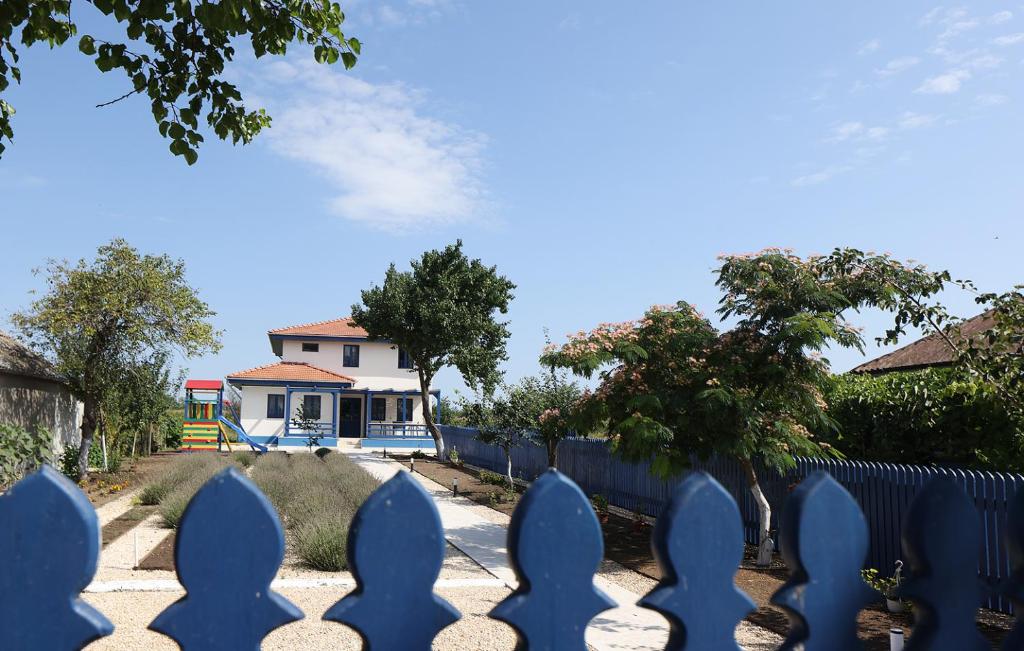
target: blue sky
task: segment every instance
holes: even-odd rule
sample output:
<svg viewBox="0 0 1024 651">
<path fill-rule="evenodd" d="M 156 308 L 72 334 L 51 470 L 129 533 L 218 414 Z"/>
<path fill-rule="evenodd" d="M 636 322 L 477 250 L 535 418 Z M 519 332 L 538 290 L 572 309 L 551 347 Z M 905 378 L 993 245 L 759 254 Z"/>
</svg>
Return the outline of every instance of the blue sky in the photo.
<svg viewBox="0 0 1024 651">
<path fill-rule="evenodd" d="M 911 258 L 974 280 L 984 289 L 1005 290 L 1022 280 L 1022 84 L 1024 77 L 1024 6 L 994 1 L 965 6 L 907 2 L 745 4 L 657 2 L 629 3 L 398 1 L 346 3 L 347 32 L 364 41 L 363 56 L 353 72 L 315 66 L 305 52 L 256 62 L 243 54 L 230 72 L 254 104 L 267 106 L 275 125 L 247 148 L 208 139 L 191 169 L 169 154 L 141 97 L 99 110 L 94 105 L 124 93 L 125 81 L 114 72 L 103 76 L 72 44 L 54 52 L 38 46 L 23 55 L 24 82 L 4 96 L 17 108 L 15 142 L 0 161 L 0 212 L 4 242 L 0 265 L 0 319 L 26 304 L 41 281 L 29 272 L 49 257 L 82 258 L 113 237 L 124 237 L 140 249 L 182 257 L 225 335 L 221 354 L 187 361 L 192 377 L 213 377 L 272 361 L 266 329 L 345 315 L 363 288 L 380 280 L 386 267 L 462 237 L 468 253 L 496 266 L 519 285 L 511 313 L 509 379 L 535 372 L 546 326 L 557 342 L 568 332 L 638 316 L 648 305 L 686 299 L 711 313 L 718 298 L 712 274 L 717 254 L 788 245 L 803 255 L 846 244 Z M 108 33 L 89 5 L 75 10 L 81 33 Z M 829 357 L 840 371 L 861 359 L 855 351 L 834 351 Z M 881 332 L 883 318 L 868 314 L 859 319 L 871 337 Z M 970 297 L 947 298 L 961 315 L 974 312 Z M 443 390 L 460 386 L 453 372 L 438 381 Z"/>
</svg>

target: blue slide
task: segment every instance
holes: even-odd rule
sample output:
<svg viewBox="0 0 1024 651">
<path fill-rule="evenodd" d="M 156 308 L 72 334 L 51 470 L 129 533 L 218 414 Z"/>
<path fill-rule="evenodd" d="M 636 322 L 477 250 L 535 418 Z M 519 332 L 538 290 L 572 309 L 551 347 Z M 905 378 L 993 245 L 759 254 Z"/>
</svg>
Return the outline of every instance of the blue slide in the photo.
<svg viewBox="0 0 1024 651">
<path fill-rule="evenodd" d="M 250 438 L 241 427 L 236 425 L 222 416 L 220 416 L 219 421 L 222 427 L 226 427 L 233 431 L 237 436 L 239 441 L 249 444 L 252 449 L 258 451 L 256 452 L 264 453 L 268 451 L 267 446 L 257 443 Z"/>
</svg>

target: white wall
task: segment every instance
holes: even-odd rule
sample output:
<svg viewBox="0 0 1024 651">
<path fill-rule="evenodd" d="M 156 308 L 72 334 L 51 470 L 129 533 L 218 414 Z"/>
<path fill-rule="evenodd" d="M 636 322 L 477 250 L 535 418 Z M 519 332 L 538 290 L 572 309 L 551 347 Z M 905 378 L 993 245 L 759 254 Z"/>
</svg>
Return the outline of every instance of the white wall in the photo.
<svg viewBox="0 0 1024 651">
<path fill-rule="evenodd" d="M 268 394 L 286 395 L 284 387 L 255 386 L 240 386 L 242 399 L 241 410 L 242 426 L 246 433 L 255 436 L 284 436 L 285 419 L 270 419 L 266 418 Z M 332 394 L 324 393 L 308 393 L 321 396 L 321 423 L 331 423 L 334 406 L 334 398 Z M 402 396 L 390 395 L 383 395 L 387 402 L 387 422 L 398 422 L 398 402 Z M 413 400 L 413 411 L 410 423 L 424 424 L 420 398 L 417 391 L 415 395 L 410 393 L 407 397 Z M 291 395 L 291 417 L 295 416 L 298 406 L 303 403 L 303 392 L 296 390 Z M 363 394 L 344 394 L 340 397 L 358 398 L 361 402 L 360 409 L 361 426 L 365 424 L 363 420 L 366 414 L 366 405 L 362 403 Z M 340 424 L 340 414 L 337 422 Z"/>
<path fill-rule="evenodd" d="M 52 452 L 57 459 L 67 446 L 78 448 L 81 437 L 80 429 L 84 406 L 73 397 L 66 387 L 56 382 L 0 372 L 0 422 L 19 426 L 28 429 L 41 427 L 53 433 Z"/>
<path fill-rule="evenodd" d="M 378 342 L 348 342 L 360 346 L 359 367 L 343 367 L 343 342 L 310 339 L 307 343 L 319 343 L 319 352 L 302 352 L 302 340 L 282 340 L 282 360 L 289 362 L 303 362 L 357 379 L 356 388 L 375 390 L 391 389 L 419 391 L 419 382 L 416 373 L 410 370 L 398 368 L 398 349 L 386 343 Z"/>
</svg>

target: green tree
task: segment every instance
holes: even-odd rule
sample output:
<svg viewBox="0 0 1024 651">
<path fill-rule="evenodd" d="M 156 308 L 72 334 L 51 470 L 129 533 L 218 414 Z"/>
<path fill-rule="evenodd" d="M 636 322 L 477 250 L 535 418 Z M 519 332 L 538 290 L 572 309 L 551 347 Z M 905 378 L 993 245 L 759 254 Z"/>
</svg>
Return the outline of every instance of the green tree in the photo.
<svg viewBox="0 0 1024 651">
<path fill-rule="evenodd" d="M 291 0 L 197 2 L 193 0 L 91 0 L 86 3 L 109 17 L 110 32 L 118 35 L 110 41 L 91 35 L 82 35 L 77 46 L 82 53 L 93 58 L 100 72 L 121 69 L 129 81 L 125 93 L 98 106 L 106 106 L 139 94 L 147 97 L 160 134 L 171 139 L 170 151 L 193 165 L 203 138 L 198 129 L 201 117 L 218 137 L 248 144 L 271 120 L 263 109 L 249 110 L 236 86 L 224 79 L 225 64 L 234 58 L 237 41 L 246 38 L 256 56 L 285 54 L 290 44 L 309 44 L 316 62 L 332 64 L 340 60 L 347 69 L 353 66 L 362 46 L 356 38 L 346 38 L 340 29 L 345 17 L 339 5 L 331 1 Z M 12 81 L 21 82 L 16 33 L 25 47 L 42 42 L 54 48 L 77 34 L 77 25 L 72 21 L 70 0 L 4 0 L 0 5 L 0 94 Z M 4 150 L 3 139 L 13 140 L 12 119 L 15 109 L 0 96 L 0 155 Z"/>
<path fill-rule="evenodd" d="M 89 262 L 83 259 L 74 264 L 67 261 L 50 260 L 45 270 L 47 291 L 24 311 L 13 314 L 12 321 L 36 348 L 50 358 L 84 406 L 79 464 L 83 477 L 87 471 L 90 446 L 101 417 L 116 391 L 128 391 L 127 386 L 138 377 L 133 373 L 158 359 L 165 364 L 171 351 L 190 357 L 220 349 L 219 334 L 208 321 L 214 314 L 186 281 L 184 263 L 164 255 L 142 255 L 123 240 L 116 239 L 98 248 L 96 260 Z"/>
<path fill-rule="evenodd" d="M 461 410 L 468 424 L 480 430 L 479 438 L 485 442 L 511 448 L 527 440 L 537 443 L 546 449 L 549 467 L 556 467 L 558 443 L 576 431 L 578 423 L 573 415 L 583 394 L 577 383 L 567 382 L 557 369 L 552 368 L 548 372 L 535 376 L 527 376 L 514 384 L 502 386 L 499 395 L 493 397 L 479 396 L 475 402 L 465 401 L 461 406 Z"/>
<path fill-rule="evenodd" d="M 828 362 L 819 355 L 828 346 L 864 348 L 861 330 L 845 321 L 843 314 L 866 306 L 895 310 L 904 299 L 896 288 L 897 284 L 918 300 L 925 300 L 943 287 L 924 267 L 905 265 L 888 256 L 870 255 L 854 249 L 838 249 L 831 254 L 802 259 L 784 250 L 770 249 L 754 255 L 723 256 L 716 284 L 724 293 L 718 312 L 724 319 L 736 319 L 732 329 L 721 333 L 693 305 L 654 306 L 638 321 L 602 325 L 589 333 L 581 332 L 562 346 L 545 351 L 541 362 L 570 369 L 585 377 L 600 372 L 600 386 L 582 400 L 580 418 L 587 425 L 607 424 L 614 450 L 631 461 L 653 460 L 653 471 L 666 476 L 687 467 L 692 453 L 702 457 L 718 454 L 738 458 L 760 512 L 760 539 L 763 553 L 769 552 L 770 506 L 760 487 L 753 462 L 756 458 L 779 470 L 794 464 L 794 455 L 821 456 L 835 453 L 827 443 L 816 441 L 812 432 L 834 428 L 821 393 L 829 378 Z"/>
<path fill-rule="evenodd" d="M 384 339 L 406 352 L 419 381 L 424 420 L 434 440 L 438 458 L 445 459 L 443 441 L 430 408 L 429 388 L 437 372 L 445 366 L 453 366 L 458 369 L 467 385 L 490 394 L 500 379 L 499 364 L 506 359 L 507 323 L 496 319 L 496 313 L 505 314 L 513 297 L 514 284 L 477 259 L 471 260 L 464 254 L 461 240 L 443 249 L 426 251 L 420 259 L 411 261 L 411 271 L 399 272 L 393 263 L 388 270 L 383 284 L 361 292 L 362 303 L 352 306 L 352 320 L 368 332 L 371 339 Z"/>
<path fill-rule="evenodd" d="M 108 420 L 118 434 L 117 445 L 131 456 L 135 455 L 140 435 L 148 446 L 165 412 L 175 406 L 174 394 L 183 382 L 183 373 L 171 374 L 168 351 L 158 351 L 149 359 L 139 361 L 138 365 L 125 368 L 122 372 L 122 379 L 112 391 L 108 403 Z M 120 440 L 127 435 L 131 436 L 130 448 L 126 440 Z"/>
</svg>

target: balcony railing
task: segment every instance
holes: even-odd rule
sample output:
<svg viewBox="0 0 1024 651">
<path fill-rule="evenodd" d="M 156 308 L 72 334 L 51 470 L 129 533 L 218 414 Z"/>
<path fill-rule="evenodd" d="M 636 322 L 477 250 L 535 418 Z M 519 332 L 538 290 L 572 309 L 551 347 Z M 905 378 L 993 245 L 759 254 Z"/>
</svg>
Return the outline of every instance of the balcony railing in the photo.
<svg viewBox="0 0 1024 651">
<path fill-rule="evenodd" d="M 366 435 L 371 438 L 414 438 L 427 437 L 431 435 L 425 424 L 420 424 L 403 422 L 391 423 L 368 423 Z"/>
</svg>

